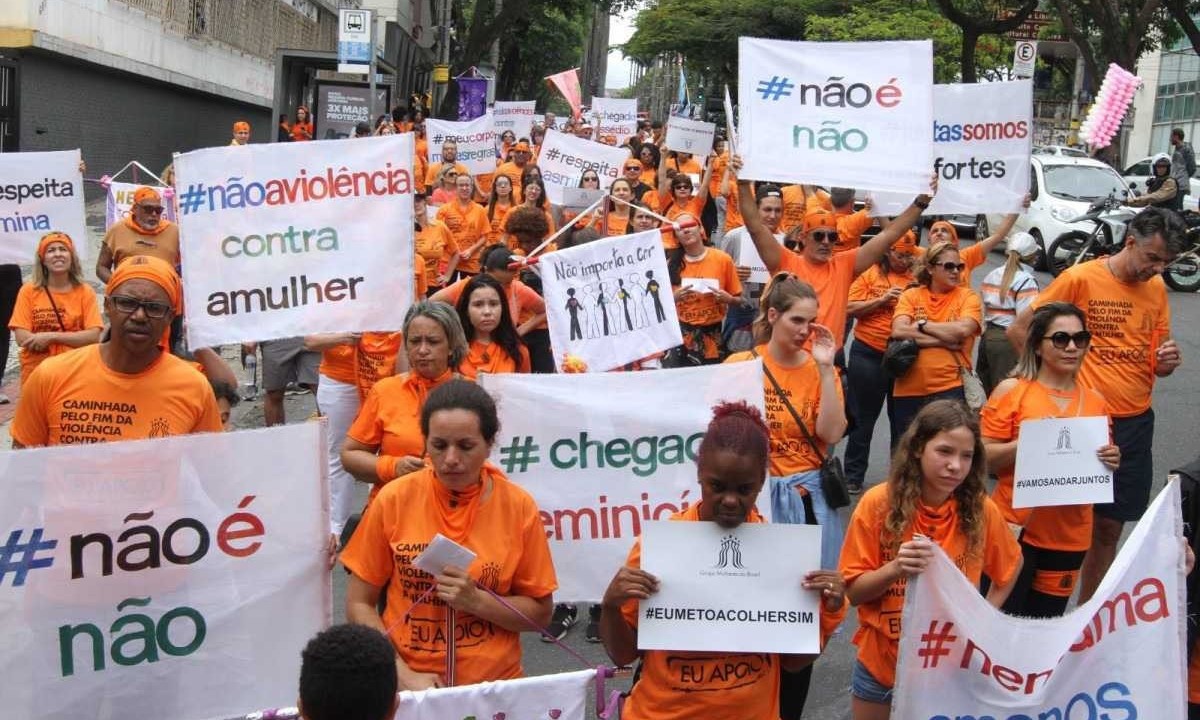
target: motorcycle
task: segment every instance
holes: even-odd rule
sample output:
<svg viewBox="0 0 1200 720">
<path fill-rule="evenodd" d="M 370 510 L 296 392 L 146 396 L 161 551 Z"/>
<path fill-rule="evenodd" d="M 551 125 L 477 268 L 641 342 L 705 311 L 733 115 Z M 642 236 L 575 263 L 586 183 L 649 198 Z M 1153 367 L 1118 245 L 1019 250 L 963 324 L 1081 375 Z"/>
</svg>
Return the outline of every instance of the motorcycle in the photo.
<svg viewBox="0 0 1200 720">
<path fill-rule="evenodd" d="M 1096 224 L 1091 233 L 1080 230 L 1073 230 L 1062 234 L 1052 242 L 1046 252 L 1046 264 L 1052 275 L 1057 276 L 1065 269 L 1079 263 L 1099 257 L 1114 254 L 1119 251 L 1125 239 L 1127 223 L 1140 211 L 1123 205 L 1114 194 L 1110 195 L 1091 204 L 1083 215 L 1062 220 L 1067 223 L 1089 221 Z"/>
<path fill-rule="evenodd" d="M 1200 214 L 1192 211 L 1185 211 L 1180 214 L 1188 228 L 1186 235 L 1185 250 L 1163 271 L 1163 278 L 1165 283 L 1174 290 L 1182 292 L 1195 292 L 1200 289 Z"/>
</svg>

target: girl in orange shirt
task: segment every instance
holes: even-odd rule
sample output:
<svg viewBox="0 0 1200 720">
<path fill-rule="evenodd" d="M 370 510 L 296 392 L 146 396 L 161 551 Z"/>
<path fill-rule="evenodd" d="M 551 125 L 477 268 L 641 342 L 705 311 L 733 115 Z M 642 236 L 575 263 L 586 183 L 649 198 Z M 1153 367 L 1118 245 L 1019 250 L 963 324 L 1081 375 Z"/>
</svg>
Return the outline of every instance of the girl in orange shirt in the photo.
<svg viewBox="0 0 1200 720">
<path fill-rule="evenodd" d="M 659 170 L 659 192 L 657 200 L 659 213 L 671 221 L 677 221 L 682 215 L 687 214 L 698 220 L 702 214 L 708 199 L 712 168 L 712 163 L 708 164 L 697 191 L 691 177 L 684 173 L 668 170 L 668 163 L 664 162 Z M 678 242 L 671 230 L 663 229 L 663 244 L 669 249 L 675 247 Z"/>
<path fill-rule="evenodd" d="M 658 187 L 659 169 L 661 162 L 661 153 L 658 147 L 652 143 L 643 143 L 640 148 L 637 156 L 642 165 L 643 169 L 640 177 L 641 182 L 652 187 Z"/>
<path fill-rule="evenodd" d="M 513 206 L 513 190 L 511 179 L 506 176 L 498 175 L 494 181 L 486 208 L 490 229 L 487 235 L 486 245 L 491 245 L 503 242 L 505 217 Z"/>
<path fill-rule="evenodd" d="M 739 301 L 742 289 L 733 260 L 729 255 L 707 244 L 698 223 L 679 232 L 680 245 L 668 254 L 668 267 L 684 343 L 678 350 L 671 353 L 667 367 L 720 363 L 725 355 L 721 332 L 721 326 L 728 306 Z M 685 214 L 681 218 L 691 217 Z"/>
<path fill-rule="evenodd" d="M 309 141 L 314 139 L 314 128 L 308 108 L 304 105 L 299 105 L 296 110 L 296 119 L 290 129 L 291 137 L 292 141 Z"/>
<path fill-rule="evenodd" d="M 930 403 L 919 412 L 898 444 L 888 481 L 868 489 L 853 512 L 839 564 L 851 603 L 858 608 L 859 627 L 852 640 L 859 648 L 851 682 L 853 720 L 885 720 L 889 718 L 907 580 L 925 571 L 933 555 L 932 544 L 940 546 L 969 581 L 977 585 L 984 572 L 994 581 L 986 597 L 995 607 L 1004 604 L 1022 564 L 1020 550 L 999 509 L 986 495 L 986 460 L 976 416 L 961 402 L 943 399 Z"/>
<path fill-rule="evenodd" d="M 479 373 L 530 373 L 530 356 L 517 333 L 501 283 L 486 273 L 469 279 L 455 306 L 468 343 L 468 351 L 459 366 L 459 371 L 466 379 L 475 380 Z"/>
<path fill-rule="evenodd" d="M 626 203 L 634 201 L 632 185 L 627 179 L 619 177 L 610 184 L 610 195 L 625 202 L 615 202 L 607 199 L 606 224 L 607 230 L 606 235 L 610 237 L 624 235 L 630 233 L 631 209 Z"/>
<path fill-rule="evenodd" d="M 1025 344 L 1014 374 L 997 386 L 981 414 L 982 431 L 989 469 L 999 477 L 992 497 L 1018 537 L 1025 563 L 1014 588 L 1002 608 L 1007 613 L 1028 617 L 1057 617 L 1063 615 L 1077 583 L 1083 559 L 1092 543 L 1092 505 L 1071 505 L 1013 509 L 1015 463 L 1020 425 L 1024 420 L 1045 418 L 1108 415 L 1103 395 L 1077 383 L 1077 375 L 1090 344 L 1090 333 L 1086 330 L 1084 313 L 1074 305 L 1054 301 L 1034 311 Z M 1120 461 L 1120 449 L 1111 443 L 1098 449 L 1097 456 L 1109 469 L 1116 470 Z"/>
</svg>

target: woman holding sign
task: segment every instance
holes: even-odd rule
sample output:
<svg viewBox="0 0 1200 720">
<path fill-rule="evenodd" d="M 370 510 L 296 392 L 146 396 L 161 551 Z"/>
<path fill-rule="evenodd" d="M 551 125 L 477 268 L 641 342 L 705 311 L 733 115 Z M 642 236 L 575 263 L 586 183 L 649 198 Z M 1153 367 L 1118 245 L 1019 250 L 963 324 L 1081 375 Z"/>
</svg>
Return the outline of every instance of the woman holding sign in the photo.
<svg viewBox="0 0 1200 720">
<path fill-rule="evenodd" d="M 989 469 L 1000 478 L 992 496 L 1019 540 L 1025 563 L 1013 589 L 1002 609 L 1007 613 L 1029 617 L 1055 617 L 1063 615 L 1078 581 L 1079 571 L 1092 539 L 1092 505 L 1086 504 L 1013 509 L 1014 469 L 1022 421 L 1061 417 L 1091 417 L 1108 415 L 1104 396 L 1077 383 L 1077 375 L 1092 340 L 1082 311 L 1068 303 L 1052 302 L 1035 311 L 1014 376 L 999 383 L 981 414 L 982 431 Z M 1120 460 L 1119 447 L 1110 443 L 1098 449 L 1097 456 L 1108 469 L 1116 471 Z"/>
<path fill-rule="evenodd" d="M 691 220 L 695 223 L 678 231 L 680 245 L 667 253 L 668 268 L 684 343 L 674 355 L 672 367 L 719 363 L 726 356 L 720 330 L 729 305 L 740 302 L 742 288 L 734 262 L 729 255 L 707 244 L 697 215 L 679 214 L 680 222 Z"/>
<path fill-rule="evenodd" d="M 640 568 L 641 550 L 640 539 L 631 549 L 626 565 L 619 569 L 605 592 L 602 605 L 600 636 L 611 659 L 618 665 L 628 665 L 641 656 L 641 672 L 621 712 L 624 720 L 707 720 L 711 718 L 743 718 L 747 720 L 777 720 L 780 716 L 779 691 L 782 670 L 790 673 L 807 668 L 816 658 L 812 655 L 790 655 L 702 652 L 638 651 L 638 602 L 658 592 L 658 579 Z M 672 522 L 714 522 L 725 528 L 765 521 L 754 508 L 768 468 L 771 442 L 761 412 L 743 402 L 718 404 L 697 452 L 697 474 L 701 491 L 699 503 L 671 517 Z M 845 616 L 844 588 L 838 572 L 820 569 L 805 576 L 803 589 L 821 594 L 820 627 L 822 645 Z"/>
</svg>

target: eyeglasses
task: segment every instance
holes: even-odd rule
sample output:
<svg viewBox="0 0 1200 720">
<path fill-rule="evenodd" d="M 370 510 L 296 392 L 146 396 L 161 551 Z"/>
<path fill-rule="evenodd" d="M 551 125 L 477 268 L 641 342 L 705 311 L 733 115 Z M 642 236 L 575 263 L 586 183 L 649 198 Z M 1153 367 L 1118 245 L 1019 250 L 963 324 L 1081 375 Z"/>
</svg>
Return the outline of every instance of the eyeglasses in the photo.
<svg viewBox="0 0 1200 720">
<path fill-rule="evenodd" d="M 138 209 L 145 212 L 157 215 L 161 215 L 164 211 L 164 206 L 159 206 L 137 205 Z"/>
<path fill-rule="evenodd" d="M 692 189 L 692 185 L 685 183 L 683 184 L 677 184 L 672 186 L 674 190 L 678 191 L 679 190 L 685 190 L 690 192 Z"/>
<path fill-rule="evenodd" d="M 127 315 L 133 315 L 140 307 L 147 317 L 153 319 L 160 319 L 165 317 L 172 308 L 171 304 L 153 301 L 143 301 L 126 295 L 109 295 L 115 308 L 121 313 Z"/>
<path fill-rule="evenodd" d="M 1062 350 L 1067 348 L 1069 343 L 1073 342 L 1076 348 L 1081 350 L 1085 349 L 1089 346 L 1092 335 L 1089 331 L 1085 330 L 1072 334 L 1062 331 L 1054 333 L 1048 337 L 1044 337 L 1043 340 L 1049 340 L 1055 348 Z"/>
<path fill-rule="evenodd" d="M 966 269 L 966 264 L 962 262 L 956 263 L 949 261 L 942 263 L 935 263 L 934 267 L 940 267 L 948 272 L 960 272 Z"/>
<path fill-rule="evenodd" d="M 827 244 L 831 244 L 836 243 L 838 236 L 838 232 L 834 230 L 814 230 L 809 233 L 810 238 L 818 243 Z"/>
<path fill-rule="evenodd" d="M 625 172 L 632 171 L 640 171 L 641 167 L 638 165 L 629 165 L 624 167 Z"/>
</svg>

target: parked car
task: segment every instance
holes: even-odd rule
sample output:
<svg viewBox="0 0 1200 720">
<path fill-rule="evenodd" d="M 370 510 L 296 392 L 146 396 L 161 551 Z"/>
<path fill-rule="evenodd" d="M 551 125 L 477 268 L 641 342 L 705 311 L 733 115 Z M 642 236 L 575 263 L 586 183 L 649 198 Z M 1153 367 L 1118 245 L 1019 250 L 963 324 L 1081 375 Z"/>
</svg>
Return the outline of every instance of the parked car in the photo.
<svg viewBox="0 0 1200 720">
<path fill-rule="evenodd" d="M 1146 184 L 1152 175 L 1152 157 L 1146 157 L 1131 165 L 1124 170 L 1122 174 L 1125 182 L 1140 193 L 1146 192 Z M 1187 210 L 1200 211 L 1200 181 L 1195 178 L 1190 178 L 1190 194 L 1184 196 L 1184 203 L 1183 208 Z"/>
<path fill-rule="evenodd" d="M 1092 231 L 1092 223 L 1069 223 L 1065 220 L 1083 215 L 1091 203 L 1112 194 L 1120 200 L 1137 195 L 1111 166 L 1090 158 L 1059 154 L 1036 154 L 1031 157 L 1030 206 L 1017 220 L 1013 230 L 1031 233 L 1043 251 L 1037 263 L 1038 269 L 1045 269 L 1045 251 L 1053 240 L 1064 233 L 1074 230 Z M 987 237 L 990 228 L 998 227 L 1002 214 L 977 215 L 977 237 Z"/>
<path fill-rule="evenodd" d="M 1032 154 L 1037 155 L 1051 155 L 1073 157 L 1081 157 L 1085 158 L 1089 155 L 1082 149 L 1067 146 L 1052 145 L 1048 146 L 1038 146 L 1033 148 Z"/>
</svg>

